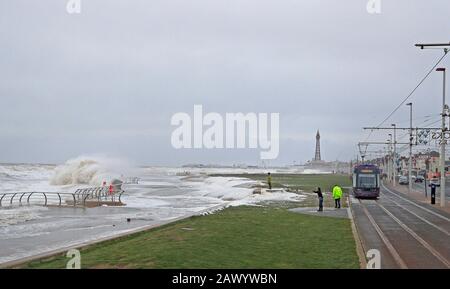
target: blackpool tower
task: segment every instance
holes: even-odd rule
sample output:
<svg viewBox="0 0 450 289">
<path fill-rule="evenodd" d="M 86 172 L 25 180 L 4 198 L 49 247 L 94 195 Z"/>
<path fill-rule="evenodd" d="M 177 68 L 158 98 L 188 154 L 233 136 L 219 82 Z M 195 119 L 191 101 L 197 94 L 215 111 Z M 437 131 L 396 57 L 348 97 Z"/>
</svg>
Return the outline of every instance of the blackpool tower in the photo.
<svg viewBox="0 0 450 289">
<path fill-rule="evenodd" d="M 314 161 L 321 161 L 320 144 L 320 134 L 318 129 L 316 136 L 316 145 Z"/>
</svg>

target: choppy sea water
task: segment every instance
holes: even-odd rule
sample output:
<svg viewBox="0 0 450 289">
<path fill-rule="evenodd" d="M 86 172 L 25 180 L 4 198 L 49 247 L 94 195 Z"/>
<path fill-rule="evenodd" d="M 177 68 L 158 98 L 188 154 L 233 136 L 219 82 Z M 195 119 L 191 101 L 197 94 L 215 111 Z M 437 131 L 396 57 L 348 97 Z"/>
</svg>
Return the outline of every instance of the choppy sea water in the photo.
<svg viewBox="0 0 450 289">
<path fill-rule="evenodd" d="M 145 167 L 147 168 L 133 168 L 132 175 L 141 179 L 138 184 L 123 185 L 126 192 L 121 199 L 127 205 L 122 207 L 73 208 L 67 207 L 45 207 L 37 205 L 9 206 L 6 201 L 0 209 L 0 263 L 6 262 L 73 245 L 119 234 L 144 226 L 155 225 L 213 208 L 246 204 L 256 204 L 262 201 L 280 200 L 293 201 L 301 201 L 301 195 L 283 192 L 259 195 L 254 195 L 251 186 L 256 182 L 244 178 L 222 177 L 209 177 L 208 173 L 232 172 L 241 173 L 241 170 L 190 169 L 187 175 L 185 168 Z M 46 192 L 73 192 L 78 188 L 96 185 L 110 174 L 115 176 L 119 174 L 97 163 L 84 164 L 80 167 L 71 165 L 62 169 L 53 165 L 32 165 L 28 164 L 0 165 L 0 193 L 9 192 L 41 191 Z M 55 182 L 55 177 L 61 178 Z"/>
</svg>

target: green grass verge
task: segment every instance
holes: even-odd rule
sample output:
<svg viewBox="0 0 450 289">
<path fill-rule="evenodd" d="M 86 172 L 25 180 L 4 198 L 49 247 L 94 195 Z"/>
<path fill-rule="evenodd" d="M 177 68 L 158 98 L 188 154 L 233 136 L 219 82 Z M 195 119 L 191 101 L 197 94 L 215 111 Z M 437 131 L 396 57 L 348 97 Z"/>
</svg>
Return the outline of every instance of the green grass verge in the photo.
<svg viewBox="0 0 450 289">
<path fill-rule="evenodd" d="M 317 189 L 318 186 L 321 187 L 322 191 L 331 191 L 333 186 L 337 184 L 342 187 L 349 187 L 353 184 L 349 175 L 335 174 L 280 174 L 272 173 L 272 179 L 273 187 L 278 188 L 282 187 L 287 188 L 294 190 L 298 189 L 299 190 L 310 192 Z M 217 174 L 211 176 L 223 176 L 240 177 L 267 182 L 267 174 Z"/>
<path fill-rule="evenodd" d="M 254 207 L 243 206 L 229 208 L 212 215 L 193 217 L 154 229 L 94 245 L 81 250 L 81 268 L 359 268 L 359 264 L 349 220 L 304 215 L 291 212 L 285 209 L 270 207 Z M 63 254 L 47 259 L 29 262 L 20 267 L 24 268 L 64 268 L 68 260 Z"/>
</svg>

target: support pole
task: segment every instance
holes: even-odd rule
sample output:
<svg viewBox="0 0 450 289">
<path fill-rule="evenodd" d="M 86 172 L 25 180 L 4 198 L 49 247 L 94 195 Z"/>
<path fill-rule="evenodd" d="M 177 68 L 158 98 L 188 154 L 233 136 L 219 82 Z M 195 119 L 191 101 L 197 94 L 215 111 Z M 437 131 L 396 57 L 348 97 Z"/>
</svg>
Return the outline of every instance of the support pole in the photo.
<svg viewBox="0 0 450 289">
<path fill-rule="evenodd" d="M 441 176 L 440 185 L 440 206 L 445 208 L 446 200 L 446 190 L 445 192 L 446 187 L 445 180 L 446 182 L 445 159 L 445 153 L 446 141 L 445 137 L 446 129 L 445 123 L 446 113 L 445 101 L 446 91 L 446 68 L 438 68 L 437 71 L 443 72 L 443 87 L 442 110 L 442 132 L 440 148 L 440 172 Z"/>
<path fill-rule="evenodd" d="M 412 103 L 408 103 L 407 106 L 410 106 L 410 131 L 409 129 L 410 134 L 409 145 L 409 153 L 408 172 L 408 193 L 412 194 L 411 193 L 412 189 L 412 154 L 413 138 L 412 119 Z"/>
<path fill-rule="evenodd" d="M 396 124 L 392 124 L 392 125 L 394 128 L 393 137 L 394 135 L 393 152 L 393 185 L 395 188 L 396 184 L 397 166 L 397 162 L 396 145 Z"/>
</svg>

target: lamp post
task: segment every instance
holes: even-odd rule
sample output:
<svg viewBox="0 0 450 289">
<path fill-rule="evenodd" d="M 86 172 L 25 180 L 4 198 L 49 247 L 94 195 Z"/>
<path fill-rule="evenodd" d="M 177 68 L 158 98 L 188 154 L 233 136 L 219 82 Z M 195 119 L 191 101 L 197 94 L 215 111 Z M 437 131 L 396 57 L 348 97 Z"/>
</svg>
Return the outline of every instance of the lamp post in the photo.
<svg viewBox="0 0 450 289">
<path fill-rule="evenodd" d="M 446 73 L 446 68 L 437 68 L 436 71 L 443 72 L 443 97 L 442 120 L 442 130 L 441 147 L 440 158 L 441 180 L 440 186 L 441 194 L 440 203 L 441 207 L 445 207 L 445 202 L 446 204 L 445 197 L 445 140 L 446 142 L 444 135 L 446 130 L 445 125 L 445 117 L 446 117 L 445 113 L 446 107 L 445 103 Z M 436 43 L 418 44 L 414 45 L 422 49 L 427 48 L 443 48 L 444 56 L 439 60 L 442 60 L 446 55 L 449 52 L 450 42 L 448 43 Z"/>
<path fill-rule="evenodd" d="M 445 125 L 446 109 L 445 101 L 446 87 L 446 68 L 437 68 L 436 71 L 441 72 L 443 72 L 443 88 L 442 111 L 442 132 L 440 148 L 440 172 L 441 176 L 440 185 L 440 205 L 441 207 L 445 207 L 445 173 L 446 175 L 445 168 L 445 149 L 446 141 L 445 137 L 446 129 Z"/>
<path fill-rule="evenodd" d="M 392 182 L 393 180 L 393 184 L 394 188 L 396 185 L 397 163 L 396 146 L 396 124 L 392 124 L 390 125 L 394 128 L 393 137 L 394 135 L 393 152 L 393 177 Z"/>
<path fill-rule="evenodd" d="M 389 143 L 388 148 L 388 164 L 387 162 L 388 168 L 388 181 L 392 181 L 392 173 L 393 167 L 392 150 L 392 134 L 388 134 L 389 137 L 388 142 Z"/>
<path fill-rule="evenodd" d="M 412 148 L 413 142 L 412 144 L 413 139 L 412 128 L 412 103 L 408 103 L 405 105 L 410 106 L 410 128 L 409 151 L 408 173 L 408 192 L 411 193 L 412 189 Z"/>
</svg>

